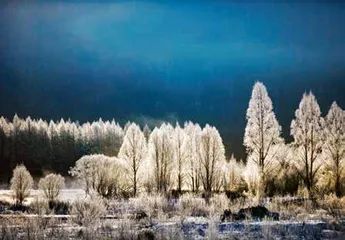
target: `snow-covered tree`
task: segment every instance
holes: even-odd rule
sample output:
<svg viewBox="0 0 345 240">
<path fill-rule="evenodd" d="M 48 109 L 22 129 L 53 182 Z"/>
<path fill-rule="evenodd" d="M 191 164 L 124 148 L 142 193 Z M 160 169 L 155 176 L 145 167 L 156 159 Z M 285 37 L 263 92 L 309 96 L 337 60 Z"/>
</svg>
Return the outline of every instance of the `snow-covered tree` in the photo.
<svg viewBox="0 0 345 240">
<path fill-rule="evenodd" d="M 13 171 L 13 175 L 11 181 L 11 190 L 13 191 L 14 197 L 16 200 L 16 204 L 21 205 L 22 205 L 24 200 L 29 196 L 33 185 L 33 179 L 31 175 L 24 165 L 18 165 Z"/>
<path fill-rule="evenodd" d="M 258 165 L 253 162 L 255 161 L 247 161 L 247 162 L 244 169 L 243 174 L 244 179 L 247 184 L 249 192 L 251 195 L 255 195 L 258 196 L 259 187 L 260 183 L 260 171 Z"/>
<path fill-rule="evenodd" d="M 94 155 L 90 155 L 84 156 L 76 162 L 75 166 L 71 168 L 69 172 L 72 176 L 77 178 L 84 186 L 85 191 L 88 195 L 94 191 L 100 195 L 107 198 L 113 197 L 119 194 L 119 192 L 123 190 L 127 190 L 126 184 L 124 180 L 124 173 L 125 169 L 124 164 L 121 160 L 114 157 L 108 157 L 99 153 Z"/>
<path fill-rule="evenodd" d="M 54 202 L 60 194 L 61 190 L 64 186 L 65 181 L 63 177 L 59 174 L 50 174 L 40 179 L 39 183 L 39 187 L 43 192 L 44 196 L 51 202 Z"/>
<path fill-rule="evenodd" d="M 323 148 L 323 152 L 326 160 L 326 164 L 330 171 L 332 172 L 335 190 L 336 195 L 339 197 L 341 196 L 341 177 L 343 173 L 345 165 L 345 114 L 343 110 L 338 106 L 336 102 L 333 102 L 326 117 L 325 118 L 324 125 L 325 143 Z"/>
<path fill-rule="evenodd" d="M 151 161 L 151 165 L 153 170 L 153 174 L 156 187 L 157 192 L 167 192 L 171 186 L 171 177 L 173 165 L 174 152 L 173 141 L 173 137 L 172 139 L 174 128 L 169 124 L 162 124 L 160 128 L 155 128 L 150 135 L 149 146 L 149 153 Z"/>
<path fill-rule="evenodd" d="M 177 124 L 174 130 L 173 140 L 174 148 L 174 164 L 176 167 L 175 172 L 177 183 L 177 189 L 180 193 L 181 191 L 185 181 L 185 177 L 186 167 L 188 156 L 187 148 L 188 136 L 185 132 L 184 129 L 181 128 L 177 122 Z"/>
<path fill-rule="evenodd" d="M 187 140 L 186 150 L 188 154 L 188 159 L 186 169 L 187 178 L 187 182 L 192 192 L 198 192 L 201 184 L 200 177 L 201 168 L 199 158 L 200 154 L 199 153 L 200 149 L 201 135 L 202 131 L 201 127 L 197 124 L 193 124 L 192 122 L 186 122 L 184 126 L 185 131 L 188 136 L 188 142 Z"/>
<path fill-rule="evenodd" d="M 272 102 L 268 94 L 265 86 L 260 82 L 258 82 L 254 85 L 251 98 L 249 102 L 249 106 L 246 113 L 247 125 L 245 129 L 244 141 L 244 145 L 246 148 L 249 156 L 248 161 L 253 161 L 254 163 L 258 167 L 260 179 L 260 188 L 259 195 L 264 194 L 265 190 L 266 181 L 275 162 L 275 155 L 280 148 L 273 147 L 282 143 L 283 139 L 280 137 L 281 133 L 281 127 L 278 122 L 274 113 Z"/>
<path fill-rule="evenodd" d="M 223 143 L 220 135 L 218 131 L 215 127 L 210 126 L 207 124 L 202 130 L 200 146 L 200 152 L 201 178 L 202 182 L 205 192 L 210 193 L 214 190 L 219 190 L 221 183 L 222 178 L 221 171 L 221 163 L 223 163 L 225 159 L 225 151 Z"/>
<path fill-rule="evenodd" d="M 223 177 L 223 189 L 226 191 L 237 191 L 237 190 L 243 183 L 243 174 L 245 165 L 244 165 L 242 161 L 238 162 L 233 155 L 232 155 L 229 161 L 225 161 L 222 165 Z"/>
<path fill-rule="evenodd" d="M 311 93 L 304 93 L 298 108 L 295 113 L 295 118 L 291 124 L 291 134 L 294 139 L 296 165 L 298 172 L 302 178 L 309 194 L 312 194 L 316 180 L 316 174 L 318 173 L 320 166 L 320 156 L 323 143 L 323 133 L 322 124 L 323 120 L 321 116 L 321 112 L 315 96 Z"/>
<path fill-rule="evenodd" d="M 139 180 L 138 178 L 138 174 L 146 157 L 147 151 L 147 145 L 145 137 L 139 126 L 135 123 L 131 123 L 128 128 L 124 137 L 124 140 L 119 152 L 118 158 L 123 159 L 126 165 L 126 171 L 129 177 L 129 181 L 131 181 L 134 196 L 136 195 L 138 187 Z"/>
<path fill-rule="evenodd" d="M 143 132 L 147 142 L 149 141 L 150 133 L 151 135 L 151 130 L 147 124 L 146 123 L 143 129 Z"/>
</svg>

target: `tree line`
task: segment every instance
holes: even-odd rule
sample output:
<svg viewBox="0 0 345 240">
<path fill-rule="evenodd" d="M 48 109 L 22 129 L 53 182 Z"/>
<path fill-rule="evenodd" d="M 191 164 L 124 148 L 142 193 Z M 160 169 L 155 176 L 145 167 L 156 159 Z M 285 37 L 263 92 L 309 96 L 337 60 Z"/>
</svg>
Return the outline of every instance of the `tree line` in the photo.
<svg viewBox="0 0 345 240">
<path fill-rule="evenodd" d="M 22 163 L 33 173 L 39 173 L 43 169 L 64 174 L 68 172 L 82 182 L 86 191 L 94 190 L 107 198 L 125 192 L 129 192 L 134 195 L 143 190 L 149 191 L 168 192 L 173 189 L 179 192 L 188 191 L 209 193 L 214 191 L 243 192 L 260 196 L 304 193 L 309 195 L 334 192 L 340 197 L 344 192 L 345 124 L 345 112 L 334 102 L 327 113 L 323 118 L 315 96 L 310 92 L 303 95 L 291 124 L 292 142 L 286 143 L 281 134 L 281 127 L 274 113 L 273 105 L 266 88 L 260 81 L 254 85 L 246 114 L 247 124 L 244 134 L 244 145 L 248 154 L 246 160 L 226 159 L 222 139 L 218 131 L 214 126 L 206 125 L 202 127 L 197 123 L 187 122 L 183 125 L 164 123 L 151 130 L 146 125 L 143 129 L 135 123 L 127 123 L 123 129 L 118 123 L 100 120 L 92 123 L 81 124 L 72 121 L 47 122 L 42 120 L 22 119 L 15 115 L 12 122 L 4 118 L 0 118 L 0 156 L 3 173 L 9 173 L 17 164 Z"/>
<path fill-rule="evenodd" d="M 122 127 L 114 121 L 104 121 L 100 119 L 96 122 L 80 124 L 77 122 L 66 121 L 62 119 L 56 122 L 52 121 L 48 122 L 41 119 L 35 120 L 29 117 L 23 119 L 15 115 L 11 122 L 3 117 L 0 118 L 0 163 L 2 167 L 0 168 L 1 179 L 5 180 L 9 178 L 14 167 L 18 164 L 24 164 L 30 171 L 34 175 L 41 175 L 46 171 L 52 171 L 67 175 L 70 166 L 74 165 L 75 161 L 84 155 L 102 153 L 111 156 L 116 156 L 123 141 L 124 131 Z"/>
</svg>

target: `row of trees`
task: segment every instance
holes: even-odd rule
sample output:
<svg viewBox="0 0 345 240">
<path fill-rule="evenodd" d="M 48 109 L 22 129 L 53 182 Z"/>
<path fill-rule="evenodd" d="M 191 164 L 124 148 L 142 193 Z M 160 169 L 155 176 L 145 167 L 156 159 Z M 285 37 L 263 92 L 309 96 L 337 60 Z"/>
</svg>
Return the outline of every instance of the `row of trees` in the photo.
<svg viewBox="0 0 345 240">
<path fill-rule="evenodd" d="M 18 165 L 13 171 L 13 175 L 10 182 L 11 186 L 10 187 L 13 192 L 13 196 L 16 202 L 16 205 L 21 206 L 26 198 L 29 197 L 33 186 L 33 179 L 30 173 L 24 165 Z M 57 200 L 61 190 L 64 186 L 65 180 L 61 175 L 57 174 L 49 174 L 43 178 L 41 178 L 38 185 L 39 189 L 43 191 L 43 194 L 50 203 L 52 203 Z"/>
<path fill-rule="evenodd" d="M 166 192 L 171 189 L 197 191 L 202 190 L 209 192 L 222 190 L 233 191 L 247 189 L 251 193 L 261 196 L 277 193 L 284 194 L 288 193 L 295 194 L 299 187 L 304 187 L 310 196 L 317 191 L 332 189 L 339 197 L 342 193 L 342 179 L 344 177 L 345 139 L 345 113 L 334 101 L 327 115 L 323 118 L 315 96 L 311 92 L 304 94 L 291 124 L 291 134 L 294 140 L 287 145 L 281 135 L 281 128 L 274 114 L 272 102 L 264 85 L 259 82 L 254 86 L 247 113 L 247 126 L 245 130 L 244 141 L 248 156 L 246 164 L 233 158 L 226 161 L 222 140 L 216 128 L 208 125 L 202 128 L 197 124 L 188 122 L 182 127 L 177 123 L 175 127 L 169 124 L 164 124 L 145 135 L 135 123 L 130 124 L 125 132 L 123 143 L 119 151 L 118 157 L 112 160 L 118 164 L 117 169 L 121 168 L 124 175 L 117 178 L 119 184 L 123 178 L 121 186 L 126 185 L 125 189 L 131 189 L 135 196 L 138 189 L 145 186 L 148 191 L 154 189 L 159 192 Z M 76 167 L 70 172 L 81 180 L 93 175 L 77 173 L 88 169 L 77 167 L 81 163 L 85 166 L 93 166 L 85 163 L 92 160 L 97 156 L 86 156 L 77 162 Z M 98 160 L 94 160 L 95 166 L 105 157 L 97 155 Z"/>
<path fill-rule="evenodd" d="M 281 135 L 281 128 L 274 114 L 272 102 L 268 95 L 266 88 L 262 83 L 258 82 L 254 86 L 251 98 L 247 112 L 247 126 L 245 130 L 244 143 L 247 149 L 248 157 L 248 165 L 252 165 L 253 171 L 257 171 L 258 181 L 257 186 L 259 191 L 259 195 L 266 194 L 269 180 L 276 177 L 277 173 L 277 169 L 287 170 L 289 168 L 295 172 L 303 182 L 309 194 L 313 194 L 318 181 L 323 178 L 329 182 L 334 182 L 328 184 L 333 186 L 335 192 L 339 197 L 342 192 L 341 179 L 344 175 L 345 143 L 345 112 L 334 102 L 331 106 L 327 115 L 323 118 L 321 114 L 320 108 L 314 95 L 310 92 L 304 94 L 298 108 L 295 113 L 295 118 L 291 123 L 291 134 L 293 138 L 293 142 L 286 145 Z M 322 176 L 322 173 L 327 176 Z"/>
<path fill-rule="evenodd" d="M 222 167 L 227 165 L 223 143 L 219 133 L 215 127 L 207 125 L 202 129 L 199 125 L 188 122 L 182 129 L 178 124 L 174 127 L 169 124 L 163 124 L 159 127 L 154 128 L 147 139 L 137 124 L 131 123 L 127 130 L 117 158 L 98 154 L 85 156 L 77 161 L 75 167 L 71 168 L 70 174 L 76 177 L 83 182 L 87 192 L 94 190 L 106 197 L 114 196 L 120 191 L 130 191 L 135 195 L 139 189 L 146 188 L 147 191 L 167 192 L 173 188 L 180 192 L 184 190 L 198 191 L 202 189 L 208 192 L 220 190 L 222 186 Z"/>
<path fill-rule="evenodd" d="M 92 123 L 80 124 L 62 120 L 56 123 L 39 120 L 21 119 L 15 116 L 12 123 L 1 117 L 0 122 L 0 158 L 10 170 L 21 161 L 31 170 L 45 168 L 66 174 L 69 165 L 74 167 L 70 169 L 70 173 L 84 182 L 87 190 L 93 189 L 105 196 L 111 196 L 124 189 L 131 191 L 134 195 L 144 187 L 149 191 L 167 192 L 172 189 L 196 191 L 203 190 L 207 192 L 222 190 L 236 191 L 245 189 L 260 196 L 276 193 L 283 194 L 296 192 L 299 186 L 305 187 L 309 195 L 320 189 L 332 189 L 339 197 L 343 191 L 345 147 L 345 112 L 334 102 L 326 116 L 322 117 L 316 98 L 311 92 L 304 94 L 291 124 L 292 143 L 286 143 L 281 135 L 281 129 L 273 110 L 273 104 L 263 83 L 257 82 L 254 86 L 246 115 L 247 123 L 244 136 L 244 145 L 247 150 L 247 158 L 245 162 L 234 159 L 226 160 L 224 148 L 220 134 L 215 127 L 207 125 L 202 128 L 197 124 L 188 121 L 181 127 L 177 122 L 175 126 L 166 123 L 155 127 L 152 132 L 146 125 L 142 130 L 136 123 L 127 123 L 123 130 L 115 121 L 109 122 L 98 121 Z"/>
</svg>

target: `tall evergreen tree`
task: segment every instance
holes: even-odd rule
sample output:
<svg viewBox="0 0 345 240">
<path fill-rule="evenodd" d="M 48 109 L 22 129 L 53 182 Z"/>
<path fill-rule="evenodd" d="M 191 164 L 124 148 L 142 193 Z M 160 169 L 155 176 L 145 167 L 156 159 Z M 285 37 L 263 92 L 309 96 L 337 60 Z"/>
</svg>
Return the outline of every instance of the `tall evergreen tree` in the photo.
<svg viewBox="0 0 345 240">
<path fill-rule="evenodd" d="M 342 177 L 345 165 L 345 112 L 338 106 L 336 102 L 333 102 L 325 119 L 324 125 L 325 135 L 325 144 L 323 150 L 326 160 L 326 164 L 333 174 L 335 187 L 335 192 L 338 197 L 342 196 L 341 185 L 341 177 Z"/>
<path fill-rule="evenodd" d="M 296 166 L 300 175 L 301 176 L 308 191 L 309 195 L 312 195 L 316 181 L 316 176 L 321 166 L 319 157 L 321 153 L 323 142 L 322 124 L 323 120 L 321 116 L 321 112 L 315 96 L 311 92 L 307 94 L 304 94 L 298 108 L 295 113 L 295 118 L 291 124 L 291 135 L 293 136 L 294 140 L 296 159 Z"/>
<path fill-rule="evenodd" d="M 278 122 L 274 113 L 272 102 L 268 94 L 265 86 L 260 82 L 258 82 L 254 85 L 251 98 L 249 102 L 249 106 L 246 113 L 247 125 L 245 129 L 244 141 L 244 145 L 246 148 L 249 156 L 248 161 L 253 161 L 259 172 L 259 191 L 258 193 L 261 197 L 265 192 L 266 182 L 275 161 L 275 154 L 278 150 L 275 145 L 281 144 L 284 140 L 281 137 L 281 127 Z"/>
</svg>

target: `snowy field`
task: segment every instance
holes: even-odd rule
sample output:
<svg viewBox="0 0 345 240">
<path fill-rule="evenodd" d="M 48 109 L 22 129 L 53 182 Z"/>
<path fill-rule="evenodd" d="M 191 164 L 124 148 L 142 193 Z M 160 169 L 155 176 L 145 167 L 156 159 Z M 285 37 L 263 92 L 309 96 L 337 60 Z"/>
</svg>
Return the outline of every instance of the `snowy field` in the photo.
<svg viewBox="0 0 345 240">
<path fill-rule="evenodd" d="M 59 199 L 66 202 L 72 202 L 78 199 L 83 200 L 86 196 L 84 190 L 80 189 L 63 189 L 60 194 Z M 0 190 L 0 201 L 4 201 L 13 203 L 12 191 L 10 190 Z M 38 197 L 40 199 L 43 197 L 41 192 L 38 190 L 32 190 L 31 193 L 30 197 L 26 198 L 24 204 L 29 204 Z"/>
<path fill-rule="evenodd" d="M 168 210 L 173 212 L 166 212 L 162 211 L 155 215 L 155 210 L 150 210 L 149 200 L 131 199 L 128 201 L 110 201 L 110 207 L 106 216 L 102 218 L 97 227 L 93 226 L 94 238 L 105 237 L 112 239 L 126 239 L 130 236 L 135 236 L 139 233 L 144 232 L 144 234 L 153 233 L 161 239 L 297 239 L 303 239 L 307 240 L 318 239 L 345 239 L 345 233 L 337 230 L 330 224 L 325 217 L 319 217 L 316 213 L 303 217 L 306 219 L 300 219 L 284 217 L 281 221 L 273 221 L 269 220 L 257 221 L 248 220 L 229 222 L 221 222 L 219 218 L 220 208 L 214 213 L 207 217 L 195 217 L 189 216 L 190 212 Z M 48 227 L 44 230 L 40 229 L 44 236 L 50 236 L 57 226 L 67 239 L 76 239 L 83 228 L 73 223 L 71 215 L 46 215 L 42 217 L 50 221 L 55 221 L 52 227 Z M 63 189 L 59 199 L 72 204 L 76 200 L 82 200 L 86 198 L 85 192 L 81 189 Z M 7 215 L 0 215 L 1 222 L 9 221 L 12 225 L 16 225 L 16 219 L 26 218 L 28 222 L 39 221 L 41 216 L 33 214 Z M 0 201 L 13 202 L 10 190 L 0 190 Z M 133 219 L 133 215 L 138 209 L 146 211 L 150 217 L 141 220 Z M 42 195 L 38 190 L 34 190 L 29 198 L 24 202 L 28 205 L 34 201 L 37 197 L 41 199 Z M 21 230 L 25 236 L 25 224 L 18 227 L 16 236 L 20 236 Z M 180 207 L 178 202 L 174 204 L 176 208 Z M 197 202 L 203 199 L 192 199 Z M 52 235 L 49 239 L 55 239 Z"/>
</svg>

